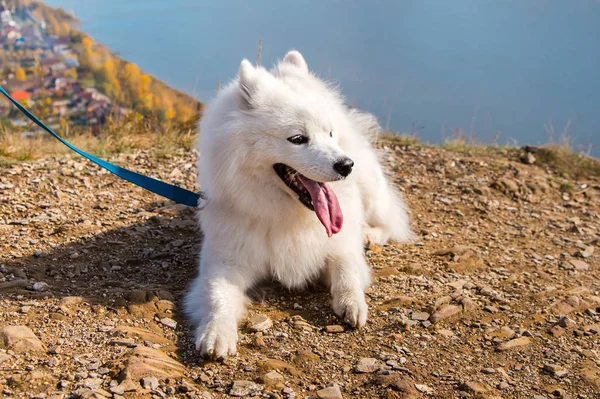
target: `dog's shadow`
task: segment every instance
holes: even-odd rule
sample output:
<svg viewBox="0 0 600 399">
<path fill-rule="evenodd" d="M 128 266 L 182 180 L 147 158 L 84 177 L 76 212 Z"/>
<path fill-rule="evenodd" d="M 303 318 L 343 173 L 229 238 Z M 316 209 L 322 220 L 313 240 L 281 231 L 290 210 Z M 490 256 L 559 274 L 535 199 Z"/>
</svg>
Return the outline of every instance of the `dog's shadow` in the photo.
<svg viewBox="0 0 600 399">
<path fill-rule="evenodd" d="M 0 284 L 0 295 L 31 299 L 48 297 L 60 299 L 66 297 L 83 297 L 91 306 L 100 305 L 122 319 L 132 304 L 140 304 L 139 292 L 146 291 L 148 301 L 158 298 L 173 300 L 176 306 L 171 317 L 177 321 L 176 336 L 179 357 L 183 362 L 196 365 L 200 360 L 194 347 L 190 325 L 186 321 L 182 309 L 182 299 L 191 281 L 196 275 L 202 234 L 191 210 L 186 210 L 175 216 L 153 216 L 145 221 L 81 237 L 69 244 L 55 247 L 51 252 L 37 253 L 33 247 L 29 256 L 15 258 L 2 264 L 1 271 L 7 278 L 6 282 Z M 300 315 L 309 323 L 319 328 L 335 321 L 329 306 L 329 296 L 326 289 L 318 284 L 313 284 L 302 291 L 290 291 L 275 282 L 263 282 L 248 292 L 251 302 L 249 315 L 257 311 L 273 312 L 284 318 Z M 67 228 L 54 231 L 48 236 L 58 236 L 64 240 L 75 233 Z M 49 285 L 44 290 L 34 290 L 35 282 L 44 282 Z"/>
</svg>

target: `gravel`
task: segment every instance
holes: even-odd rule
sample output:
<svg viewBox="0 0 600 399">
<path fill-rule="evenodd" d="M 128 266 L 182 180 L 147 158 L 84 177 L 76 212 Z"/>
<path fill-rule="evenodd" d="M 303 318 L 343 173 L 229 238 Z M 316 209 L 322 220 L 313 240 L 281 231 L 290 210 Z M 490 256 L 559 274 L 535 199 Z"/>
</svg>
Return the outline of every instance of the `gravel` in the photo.
<svg viewBox="0 0 600 399">
<path fill-rule="evenodd" d="M 368 289 L 369 321 L 360 331 L 346 326 L 331 312 L 329 292 L 318 286 L 291 292 L 272 282 L 261 284 L 239 331 L 238 355 L 221 363 L 199 360 L 192 333 L 181 311 L 181 299 L 196 270 L 201 235 L 192 211 L 132 186 L 72 155 L 0 166 L 0 327 L 0 389 L 6 397 L 99 397 L 143 395 L 180 398 L 218 398 L 244 394 L 248 397 L 296 398 L 457 397 L 595 397 L 600 390 L 600 368 L 597 351 L 600 334 L 600 238 L 600 179 L 574 180 L 522 161 L 512 152 L 464 154 L 431 147 L 388 144 L 380 148 L 388 170 L 408 201 L 417 238 L 414 243 L 367 247 L 366 256 L 373 270 L 373 285 Z M 161 159 L 139 152 L 112 157 L 112 161 L 193 190 L 195 154 L 173 154 Z M 576 187 L 564 197 L 564 187 Z"/>
</svg>

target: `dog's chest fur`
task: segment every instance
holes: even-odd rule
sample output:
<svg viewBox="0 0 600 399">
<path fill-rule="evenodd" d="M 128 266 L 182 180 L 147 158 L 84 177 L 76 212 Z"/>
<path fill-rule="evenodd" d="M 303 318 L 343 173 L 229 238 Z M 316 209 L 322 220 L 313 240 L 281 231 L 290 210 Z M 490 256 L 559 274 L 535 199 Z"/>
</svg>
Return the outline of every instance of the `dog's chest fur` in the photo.
<svg viewBox="0 0 600 399">
<path fill-rule="evenodd" d="M 270 217 L 266 215 L 260 219 L 244 216 L 230 210 L 218 209 L 214 205 L 200 213 L 202 228 L 206 233 L 205 239 L 211 242 L 219 243 L 217 251 L 223 254 L 235 254 L 236 262 L 244 263 L 239 267 L 253 269 L 256 275 L 266 279 L 272 278 L 291 288 L 299 288 L 304 286 L 311 280 L 319 276 L 325 265 L 332 242 L 327 236 L 323 227 L 319 222 L 314 212 L 303 209 L 303 205 L 291 206 L 286 214 L 272 212 L 280 217 Z M 235 226 L 235 228 L 224 230 L 223 226 Z"/>
<path fill-rule="evenodd" d="M 329 248 L 324 228 L 317 222 L 309 223 L 312 228 L 284 231 L 276 228 L 271 231 L 265 244 L 268 255 L 267 264 L 271 276 L 286 286 L 292 288 L 299 288 L 318 276 L 325 266 Z"/>
</svg>

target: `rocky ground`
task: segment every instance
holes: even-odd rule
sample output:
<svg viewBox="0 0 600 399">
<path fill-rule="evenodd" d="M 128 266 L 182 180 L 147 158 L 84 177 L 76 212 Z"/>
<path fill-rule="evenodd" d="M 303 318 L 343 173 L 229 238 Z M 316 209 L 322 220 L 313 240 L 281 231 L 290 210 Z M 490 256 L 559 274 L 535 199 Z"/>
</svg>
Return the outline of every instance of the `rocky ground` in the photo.
<svg viewBox="0 0 600 399">
<path fill-rule="evenodd" d="M 432 147 L 388 145 L 384 159 L 410 204 L 417 243 L 368 248 L 366 253 L 376 278 L 367 295 L 371 317 L 365 328 L 357 332 L 342 325 L 331 312 L 328 293 L 320 287 L 291 293 L 274 284 L 256 288 L 246 323 L 240 326 L 239 355 L 222 363 L 201 361 L 195 352 L 188 327 L 180 312 L 181 296 L 195 273 L 201 234 L 189 209 L 177 206 L 122 181 L 75 156 L 0 166 L 0 396 L 16 398 L 219 398 L 223 397 L 292 398 L 600 398 L 600 179 L 573 180 L 520 160 L 512 153 L 467 155 Z M 142 153 L 115 157 L 116 162 L 193 189 L 194 185 L 194 155 L 176 155 L 167 159 L 152 159 Z"/>
</svg>

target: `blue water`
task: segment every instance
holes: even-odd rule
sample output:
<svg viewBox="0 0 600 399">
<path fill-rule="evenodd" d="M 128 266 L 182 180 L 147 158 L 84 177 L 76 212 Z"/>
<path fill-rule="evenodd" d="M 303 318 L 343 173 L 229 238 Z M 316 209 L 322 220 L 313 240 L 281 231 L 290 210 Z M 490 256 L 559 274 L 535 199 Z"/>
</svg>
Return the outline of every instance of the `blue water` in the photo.
<svg viewBox="0 0 600 399">
<path fill-rule="evenodd" d="M 564 134 L 575 139 L 576 148 L 600 156 L 600 2 L 596 0 L 437 0 L 345 0 L 252 0 L 169 0 L 46 0 L 48 4 L 74 11 L 82 22 L 82 29 L 146 71 L 176 87 L 206 101 L 215 93 L 218 81 L 225 82 L 234 77 L 242 57 L 256 59 L 258 39 L 263 39 L 262 64 L 269 65 L 291 48 L 301 50 L 312 69 L 322 76 L 338 81 L 350 103 L 377 114 L 382 125 L 396 131 L 417 133 L 423 141 L 441 142 L 457 128 L 485 142 L 497 137 L 499 143 L 540 144 L 559 139 Z"/>
</svg>

